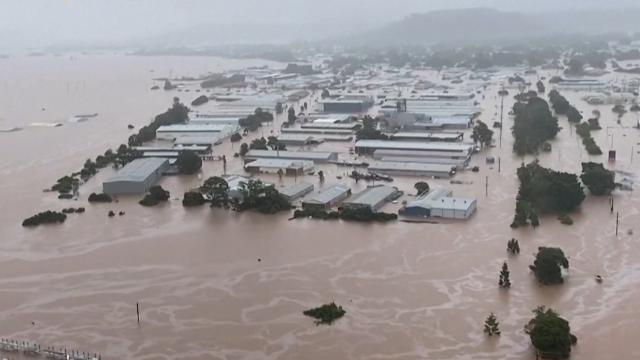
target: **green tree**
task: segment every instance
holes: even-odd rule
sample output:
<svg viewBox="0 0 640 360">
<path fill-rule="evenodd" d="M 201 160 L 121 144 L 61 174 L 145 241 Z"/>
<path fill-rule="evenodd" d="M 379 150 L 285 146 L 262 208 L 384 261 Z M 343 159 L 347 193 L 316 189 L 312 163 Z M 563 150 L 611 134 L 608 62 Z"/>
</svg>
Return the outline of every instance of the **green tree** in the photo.
<svg viewBox="0 0 640 360">
<path fill-rule="evenodd" d="M 507 242 L 507 251 L 511 253 L 513 255 L 519 254 L 520 252 L 519 241 L 514 238 L 513 238 Z"/>
<path fill-rule="evenodd" d="M 321 184 L 323 184 L 325 180 L 324 173 L 322 170 L 319 170 L 318 173 L 319 180 Z"/>
<path fill-rule="evenodd" d="M 484 326 L 484 333 L 488 335 L 488 336 L 492 336 L 494 335 L 499 336 L 501 333 L 499 329 L 499 323 L 494 313 L 491 313 L 487 318 L 485 321 Z"/>
<path fill-rule="evenodd" d="M 228 193 L 229 189 L 229 185 L 225 179 L 220 177 L 215 176 L 207 179 L 200 188 L 200 192 L 204 194 L 210 201 L 212 207 L 217 207 L 228 208 L 231 204 L 231 202 Z"/>
<path fill-rule="evenodd" d="M 581 179 L 592 195 L 600 196 L 610 194 L 615 188 L 615 174 L 611 171 L 605 169 L 602 163 L 586 162 L 582 164 L 582 170 Z"/>
<path fill-rule="evenodd" d="M 508 268 L 508 266 L 506 262 L 504 262 L 501 269 L 499 277 L 499 286 L 502 288 L 510 288 L 511 284 L 510 279 L 510 272 Z"/>
<path fill-rule="evenodd" d="M 563 283 L 562 273 L 561 268 L 568 269 L 569 267 L 569 263 L 563 252 L 560 248 L 544 247 L 539 247 L 537 255 L 533 265 L 530 265 L 530 268 L 534 273 L 539 282 L 545 285 L 559 284 Z"/>
<path fill-rule="evenodd" d="M 489 146 L 492 141 L 493 131 L 489 129 L 489 127 L 482 121 L 478 120 L 473 130 L 471 137 L 475 143 L 479 143 L 483 146 Z"/>
<path fill-rule="evenodd" d="M 534 310 L 534 316 L 525 327 L 525 331 L 530 337 L 532 344 L 540 356 L 549 359 L 565 359 L 570 357 L 571 350 L 571 346 L 577 342 L 576 336 L 571 333 L 569 322 L 561 317 L 551 309 L 546 309 L 543 305 Z"/>
<path fill-rule="evenodd" d="M 430 188 L 430 187 L 428 183 L 423 181 L 420 181 L 414 184 L 414 186 L 417 192 L 417 195 L 420 195 L 429 192 Z"/>
<path fill-rule="evenodd" d="M 241 156 L 245 156 L 248 151 L 249 151 L 249 145 L 245 143 L 242 143 L 240 147 L 239 154 Z"/>
<path fill-rule="evenodd" d="M 286 145 L 278 140 L 278 138 L 274 136 L 269 136 L 267 140 L 267 144 L 265 144 L 273 150 L 278 150 L 282 151 L 286 150 Z"/>
<path fill-rule="evenodd" d="M 542 81 L 540 80 L 538 80 L 537 84 L 536 82 L 537 92 L 540 94 L 544 94 L 546 89 Z"/>
<path fill-rule="evenodd" d="M 201 169 L 202 165 L 202 158 L 193 151 L 189 150 L 185 150 L 180 152 L 176 160 L 176 164 L 181 174 L 193 174 L 197 172 Z"/>
<path fill-rule="evenodd" d="M 253 140 L 249 146 L 250 149 L 263 150 L 268 150 L 267 140 L 263 137 L 262 138 L 258 138 Z"/>
<path fill-rule="evenodd" d="M 526 103 L 518 102 L 514 104 L 513 111 L 515 115 L 512 133 L 515 139 L 513 147 L 514 151 L 519 155 L 523 155 L 537 152 L 541 145 L 546 141 L 555 137 L 559 130 L 558 122 L 556 118 L 552 116 L 547 102 L 543 98 L 536 97 L 528 100 Z"/>
<path fill-rule="evenodd" d="M 289 124 L 293 124 L 295 121 L 297 117 L 296 118 L 295 110 L 293 106 L 290 106 L 288 112 L 288 122 Z"/>
<path fill-rule="evenodd" d="M 321 98 L 324 99 L 330 97 L 330 92 L 329 94 L 328 88 L 327 90 L 326 88 L 322 90 L 321 94 Z"/>
</svg>

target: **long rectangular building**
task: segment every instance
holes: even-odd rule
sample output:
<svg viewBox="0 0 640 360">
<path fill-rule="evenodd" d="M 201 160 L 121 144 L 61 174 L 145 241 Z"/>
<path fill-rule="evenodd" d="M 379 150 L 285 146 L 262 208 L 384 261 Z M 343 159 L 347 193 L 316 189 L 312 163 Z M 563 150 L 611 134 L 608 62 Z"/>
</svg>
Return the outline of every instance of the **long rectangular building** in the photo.
<svg viewBox="0 0 640 360">
<path fill-rule="evenodd" d="M 126 165 L 110 178 L 103 183 L 103 192 L 110 195 L 121 194 L 138 194 L 146 192 L 160 179 L 162 175 L 169 167 L 169 161 L 164 158 L 153 157 L 149 158 L 144 158 L 136 159 Z"/>
<path fill-rule="evenodd" d="M 343 207 L 354 209 L 367 209 L 372 211 L 376 211 L 386 203 L 397 197 L 399 193 L 397 188 L 384 185 L 375 186 L 369 187 L 363 191 L 353 196 L 343 203 Z"/>
<path fill-rule="evenodd" d="M 285 151 L 263 150 L 252 149 L 247 152 L 244 157 L 245 161 L 249 161 L 264 158 L 288 159 L 291 160 L 307 160 L 319 163 L 325 163 L 337 161 L 338 157 L 338 153 L 334 152 L 310 151 Z"/>
<path fill-rule="evenodd" d="M 314 122 L 312 123 L 301 124 L 301 128 L 306 129 L 332 129 L 345 130 L 349 130 L 353 131 L 362 126 L 357 123 L 318 123 Z"/>
<path fill-rule="evenodd" d="M 229 134 L 238 129 L 237 127 L 226 125 L 201 125 L 179 124 L 174 125 L 160 126 L 156 131 L 156 136 L 158 139 L 171 140 L 185 136 L 199 136 L 215 134 Z"/>
<path fill-rule="evenodd" d="M 381 161 L 377 161 L 369 164 L 368 168 L 369 172 L 392 175 L 397 175 L 416 176 L 420 177 L 425 176 L 439 178 L 450 178 L 455 172 L 455 166 L 448 164 L 419 163 L 417 162 L 401 162 Z"/>
<path fill-rule="evenodd" d="M 303 201 L 302 204 L 303 209 L 327 210 L 338 204 L 351 195 L 351 189 L 345 185 L 339 184 L 337 185 L 333 185 Z"/>
<path fill-rule="evenodd" d="M 295 134 L 319 134 L 342 135 L 351 135 L 355 132 L 353 130 L 337 129 L 314 129 L 306 128 L 302 129 L 298 128 L 283 128 L 280 133 L 286 134 L 290 133 Z"/>
<path fill-rule="evenodd" d="M 274 158 L 262 158 L 246 163 L 244 167 L 246 171 L 251 173 L 266 172 L 276 172 L 281 171 L 286 175 L 302 175 L 307 171 L 313 169 L 314 164 L 313 161 L 303 160 L 297 160 Z"/>
<path fill-rule="evenodd" d="M 355 152 L 361 154 L 370 154 L 377 150 L 394 150 L 417 151 L 426 151 L 465 155 L 470 154 L 473 150 L 474 146 L 471 144 L 444 142 L 413 142 L 382 140 L 360 140 L 355 143 Z"/>
<path fill-rule="evenodd" d="M 463 133 L 428 132 L 398 132 L 390 135 L 390 140 L 411 141 L 423 141 L 432 142 L 434 141 L 451 142 L 463 141 Z"/>
<path fill-rule="evenodd" d="M 301 183 L 294 184 L 278 190 L 281 195 L 290 202 L 307 194 L 314 190 L 314 185 L 310 183 L 304 182 L 299 182 Z"/>
</svg>

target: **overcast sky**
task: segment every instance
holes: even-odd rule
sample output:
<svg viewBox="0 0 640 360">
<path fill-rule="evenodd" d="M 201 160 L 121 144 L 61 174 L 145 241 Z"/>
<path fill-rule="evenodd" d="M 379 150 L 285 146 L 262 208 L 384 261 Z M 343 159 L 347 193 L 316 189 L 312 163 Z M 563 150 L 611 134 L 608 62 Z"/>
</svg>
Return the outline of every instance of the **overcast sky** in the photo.
<svg viewBox="0 0 640 360">
<path fill-rule="evenodd" d="M 260 26 L 267 27 L 273 32 L 286 32 L 287 26 L 315 25 L 314 31 L 319 28 L 332 36 L 337 32 L 369 28 L 402 18 L 411 13 L 451 8 L 480 7 L 490 7 L 502 10 L 529 12 L 544 12 L 553 10 L 640 7 L 640 0 L 378 0 L 0 0 L 0 51 L 5 48 L 50 46 L 68 44 L 115 44 L 208 26 L 223 24 L 227 30 L 220 37 L 217 42 L 234 42 L 234 30 L 245 34 L 252 31 L 260 32 Z M 298 38 L 305 39 L 305 34 L 279 34 L 278 40 Z"/>
</svg>

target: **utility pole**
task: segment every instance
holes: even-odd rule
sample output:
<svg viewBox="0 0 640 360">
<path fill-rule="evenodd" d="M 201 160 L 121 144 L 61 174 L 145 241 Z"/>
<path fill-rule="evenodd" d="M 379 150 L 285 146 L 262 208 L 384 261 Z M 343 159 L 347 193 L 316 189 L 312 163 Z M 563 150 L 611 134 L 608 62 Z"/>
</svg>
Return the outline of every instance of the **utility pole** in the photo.
<svg viewBox="0 0 640 360">
<path fill-rule="evenodd" d="M 501 168 L 501 159 L 499 156 L 498 161 L 498 171 L 500 174 Z"/>
<path fill-rule="evenodd" d="M 488 197 L 488 176 L 486 176 L 485 191 L 485 197 Z"/>
<path fill-rule="evenodd" d="M 137 319 L 138 324 L 140 324 L 140 319 L 139 308 L 139 304 L 137 301 L 136 305 Z"/>
<path fill-rule="evenodd" d="M 501 106 L 500 125 L 500 131 L 499 144 L 500 149 L 501 147 L 502 142 L 503 124 L 503 112 L 504 96 L 501 96 Z"/>
<path fill-rule="evenodd" d="M 618 236 L 619 222 L 619 212 L 617 212 L 616 215 L 616 237 Z"/>
</svg>

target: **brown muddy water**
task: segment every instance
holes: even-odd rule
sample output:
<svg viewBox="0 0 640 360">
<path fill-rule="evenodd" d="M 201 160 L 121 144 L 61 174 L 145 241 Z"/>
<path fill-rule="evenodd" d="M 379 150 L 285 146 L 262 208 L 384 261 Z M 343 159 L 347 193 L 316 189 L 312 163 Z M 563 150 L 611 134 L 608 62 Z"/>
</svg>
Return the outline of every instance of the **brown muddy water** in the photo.
<svg viewBox="0 0 640 360">
<path fill-rule="evenodd" d="M 58 201 L 54 194 L 41 192 L 58 178 L 80 168 L 84 160 L 126 141 L 129 123 L 140 127 L 166 108 L 175 94 L 189 102 L 198 95 L 149 90 L 153 77 L 189 75 L 260 64 L 256 61 L 233 61 L 210 58 L 140 58 L 115 55 L 79 56 L 15 58 L 0 61 L 0 127 L 24 126 L 23 131 L 0 134 L 0 195 L 3 207 L 0 218 L 0 336 L 99 353 L 111 359 L 535 359 L 523 327 L 536 305 L 549 305 L 568 319 L 580 342 L 573 350 L 573 359 L 631 359 L 640 357 L 640 311 L 637 306 L 640 281 L 640 245 L 627 230 L 640 231 L 640 199 L 635 192 L 615 192 L 615 204 L 620 216 L 620 234 L 615 237 L 615 214 L 610 214 L 607 198 L 587 197 L 572 226 L 563 226 L 554 217 L 543 217 L 539 229 L 510 229 L 517 186 L 515 170 L 524 159 L 511 154 L 512 134 L 504 131 L 501 145 L 473 157 L 481 172 L 457 174 L 456 179 L 474 183 L 454 186 L 442 179 L 428 182 L 452 187 L 456 195 L 478 197 L 478 212 L 470 221 L 433 224 L 360 224 L 304 220 L 288 221 L 289 213 L 272 216 L 209 209 L 184 209 L 177 198 L 204 178 L 223 172 L 220 162 L 205 162 L 202 177 L 165 177 L 161 183 L 176 199 L 153 209 L 137 205 L 138 197 L 125 197 L 110 205 L 88 205 L 86 198 L 112 170 L 105 170 L 81 188 L 81 201 Z M 619 160 L 607 166 L 637 174 L 640 154 L 630 155 L 638 148 L 639 131 L 631 128 L 606 129 L 617 125 L 609 105 L 601 107 L 603 129 L 593 135 L 605 153 L 610 148 L 612 133 Z M 570 268 L 563 286 L 540 287 L 527 269 L 538 246 L 560 246 L 570 258 Z M 543 165 L 567 171 L 579 172 L 579 162 L 589 159 L 574 131 L 561 119 L 563 127 L 550 153 L 539 156 Z M 24 229 L 19 223 L 37 211 L 85 205 L 87 213 L 70 216 L 63 225 Z M 301 311 L 331 301 L 343 305 L 348 314 L 332 326 L 315 326 Z M 495 84 L 488 89 L 481 119 L 491 124 L 499 110 Z M 501 323 L 502 337 L 487 339 L 482 332 L 482 322 L 493 311 Z M 508 260 L 513 287 L 503 292 L 497 286 L 499 267 Z M 234 150 L 228 141 L 214 149 L 230 158 L 228 172 L 242 172 L 242 163 L 230 157 Z M 360 190 L 364 185 L 334 178 L 351 169 L 324 166 L 328 184 L 343 181 Z M 522 253 L 515 257 L 506 256 L 506 241 L 513 237 L 519 238 Z M 394 185 L 411 195 L 416 178 L 396 177 Z M 65 122 L 73 114 L 99 112 L 99 117 L 82 123 Z M 593 108 L 568 91 L 566 97 L 588 116 Z M 501 158 L 501 169 L 483 164 L 487 153 Z M 53 128 L 25 126 L 33 122 L 62 122 L 65 126 Z M 110 209 L 127 211 L 124 217 L 107 218 Z M 621 125 L 633 126 L 636 115 L 626 114 Z M 136 324 L 135 302 L 141 304 L 141 325 Z M 348 145 L 323 144 L 320 149 L 337 147 L 344 151 Z M 597 285 L 593 274 L 601 274 L 605 280 Z M 382 210 L 395 211 L 399 205 L 389 204 Z M 265 180 L 280 183 L 276 176 L 264 176 Z M 304 179 L 320 186 L 316 176 Z M 513 102 L 509 96 L 504 103 L 507 110 Z M 287 184 L 301 179 L 284 178 Z M 505 117 L 506 130 L 512 121 Z M 606 161 L 603 155 L 592 160 Z"/>
</svg>

